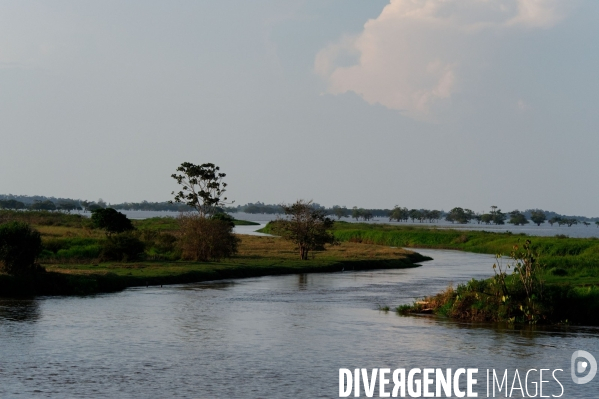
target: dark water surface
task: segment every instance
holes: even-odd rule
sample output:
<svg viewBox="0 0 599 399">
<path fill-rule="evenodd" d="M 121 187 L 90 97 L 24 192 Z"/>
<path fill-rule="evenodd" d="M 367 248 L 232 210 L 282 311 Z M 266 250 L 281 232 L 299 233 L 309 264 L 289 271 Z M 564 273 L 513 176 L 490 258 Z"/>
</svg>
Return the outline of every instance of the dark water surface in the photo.
<svg viewBox="0 0 599 399">
<path fill-rule="evenodd" d="M 450 282 L 459 283 L 474 277 L 486 277 L 492 273 L 493 256 L 436 250 L 420 250 L 435 259 L 416 269 L 280 276 L 156 288 L 130 289 L 120 293 L 85 297 L 43 298 L 32 300 L 0 300 L 0 398 L 338 398 L 338 368 L 479 367 L 479 397 L 485 397 L 485 368 L 520 370 L 522 375 L 530 368 L 564 369 L 558 377 L 566 389 L 563 398 L 599 398 L 599 377 L 586 385 L 574 385 L 570 378 L 570 355 L 579 348 L 599 356 L 599 330 L 590 328 L 548 329 L 514 329 L 498 326 L 464 324 L 426 317 L 402 317 L 376 310 L 378 305 L 394 306 L 443 289 Z M 547 384 L 545 394 L 559 394 L 561 389 L 555 384 Z M 512 397 L 520 397 L 519 390 Z"/>
</svg>

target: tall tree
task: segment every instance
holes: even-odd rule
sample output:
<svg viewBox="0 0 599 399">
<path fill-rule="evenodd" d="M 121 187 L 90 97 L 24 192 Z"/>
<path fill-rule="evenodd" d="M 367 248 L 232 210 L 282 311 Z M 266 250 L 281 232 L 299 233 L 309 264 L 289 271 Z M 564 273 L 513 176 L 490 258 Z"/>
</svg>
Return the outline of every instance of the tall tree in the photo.
<svg viewBox="0 0 599 399">
<path fill-rule="evenodd" d="M 215 213 L 215 207 L 226 205 L 227 198 L 223 196 L 226 190 L 227 184 L 222 181 L 226 174 L 219 172 L 221 168 L 211 163 L 205 163 L 201 165 L 197 165 L 187 162 L 183 162 L 177 169 L 177 173 L 171 175 L 182 187 L 178 193 L 172 192 L 174 196 L 174 202 L 183 203 L 196 209 L 201 217 L 206 217 L 206 215 Z"/>
</svg>

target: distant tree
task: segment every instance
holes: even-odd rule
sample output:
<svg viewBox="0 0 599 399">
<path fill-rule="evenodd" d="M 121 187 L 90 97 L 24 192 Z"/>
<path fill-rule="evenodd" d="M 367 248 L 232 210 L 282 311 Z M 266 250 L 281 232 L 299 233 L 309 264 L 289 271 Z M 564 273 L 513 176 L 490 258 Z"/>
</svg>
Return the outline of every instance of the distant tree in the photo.
<svg viewBox="0 0 599 399">
<path fill-rule="evenodd" d="M 422 216 L 422 214 L 419 210 L 415 209 L 411 209 L 409 212 L 409 216 L 413 223 L 416 221 L 414 220 L 421 220 Z"/>
<path fill-rule="evenodd" d="M 530 222 L 526 219 L 525 215 L 518 210 L 513 210 L 515 211 L 510 212 L 510 218 L 508 222 L 508 223 L 516 225 L 522 225 L 527 224 Z"/>
<path fill-rule="evenodd" d="M 0 200 L 0 209 L 11 209 L 16 210 L 23 209 L 25 208 L 25 204 L 23 202 L 15 200 L 16 199 L 9 199 L 7 200 Z"/>
<path fill-rule="evenodd" d="M 599 227 L 599 221 L 596 221 L 595 223 L 597 227 L 598 229 Z"/>
<path fill-rule="evenodd" d="M 349 215 L 349 211 L 346 207 L 342 207 L 337 205 L 334 205 L 332 210 L 332 214 L 336 216 L 338 220 Z"/>
<path fill-rule="evenodd" d="M 39 232 L 31 228 L 28 224 L 20 222 L 10 222 L 0 225 L 0 270 L 9 274 L 19 275 L 31 273 L 41 268 L 35 263 L 42 250 L 41 236 Z"/>
<path fill-rule="evenodd" d="M 565 219 L 565 223 L 570 227 L 573 225 L 574 225 L 578 224 L 578 220 L 573 218 L 567 218 L 569 219 Z"/>
<path fill-rule="evenodd" d="M 362 217 L 365 221 L 369 221 L 373 218 L 373 214 L 372 211 L 363 209 L 361 211 Z"/>
<path fill-rule="evenodd" d="M 585 221 L 581 222 L 587 227 L 590 226 L 591 223 Z"/>
<path fill-rule="evenodd" d="M 467 220 L 466 224 L 467 223 L 471 223 L 469 222 L 474 219 L 475 215 L 475 214 L 472 210 L 468 209 L 464 209 L 464 212 L 466 216 Z"/>
<path fill-rule="evenodd" d="M 36 200 L 30 207 L 31 210 L 41 210 L 52 211 L 56 210 L 56 206 L 53 201 L 48 200 L 42 201 Z"/>
<path fill-rule="evenodd" d="M 79 205 L 72 201 L 60 201 L 57 206 L 57 210 L 67 212 L 65 213 L 70 213 L 71 211 L 81 209 Z"/>
<path fill-rule="evenodd" d="M 421 213 L 421 217 L 419 220 L 421 223 L 426 221 L 430 220 L 430 210 L 425 209 L 421 209 L 420 211 Z"/>
<path fill-rule="evenodd" d="M 489 224 L 493 221 L 493 215 L 491 214 L 483 214 L 482 216 L 481 214 L 480 220 L 482 223 Z"/>
<path fill-rule="evenodd" d="M 438 221 L 441 217 L 441 212 L 438 210 L 432 210 L 428 212 L 428 218 L 429 222 L 433 223 L 434 221 Z"/>
<path fill-rule="evenodd" d="M 492 216 L 492 220 L 494 224 L 499 225 L 504 225 L 507 217 L 500 209 L 496 209 L 493 214 Z"/>
<path fill-rule="evenodd" d="M 559 217 L 553 217 L 549 219 L 548 222 L 552 227 L 554 223 L 558 223 L 561 227 L 560 221 L 561 223 L 561 218 Z"/>
<path fill-rule="evenodd" d="M 112 208 L 101 208 L 92 211 L 91 221 L 94 227 L 105 230 L 108 235 L 134 230 L 132 223 L 125 215 Z"/>
<path fill-rule="evenodd" d="M 531 220 L 538 226 L 546 221 L 546 215 L 543 211 L 539 210 L 533 210 L 531 213 Z"/>
<path fill-rule="evenodd" d="M 407 221 L 409 217 L 409 212 L 407 208 L 403 207 L 403 208 L 396 205 L 389 215 L 389 221 L 393 221 L 394 220 L 398 222 L 405 221 Z"/>
<path fill-rule="evenodd" d="M 179 203 L 183 203 L 191 207 L 196 209 L 201 217 L 214 213 L 216 207 L 225 205 L 227 198 L 223 196 L 226 190 L 227 184 L 222 181 L 226 174 L 219 172 L 221 168 L 211 163 L 205 163 L 200 165 L 196 165 L 188 162 L 183 162 L 177 169 L 177 173 L 171 175 L 182 187 L 180 191 L 171 193 L 175 195 L 174 202 Z"/>
<path fill-rule="evenodd" d="M 352 209 L 351 215 L 357 222 L 363 215 L 363 209 L 358 209 L 358 208 L 354 206 Z"/>
<path fill-rule="evenodd" d="M 446 217 L 446 220 L 452 222 L 452 223 L 456 222 L 462 224 L 466 224 L 471 220 L 473 213 L 471 210 L 457 207 L 450 210 Z"/>
<path fill-rule="evenodd" d="M 307 260 L 310 251 L 325 250 L 325 244 L 335 244 L 334 236 L 328 231 L 333 227 L 334 221 L 326 216 L 325 211 L 321 209 L 316 209 L 312 207 L 312 201 L 297 200 L 294 204 L 282 206 L 288 219 L 278 219 L 274 225 L 274 232 L 285 239 L 294 243 L 299 251 L 300 259 Z"/>
</svg>

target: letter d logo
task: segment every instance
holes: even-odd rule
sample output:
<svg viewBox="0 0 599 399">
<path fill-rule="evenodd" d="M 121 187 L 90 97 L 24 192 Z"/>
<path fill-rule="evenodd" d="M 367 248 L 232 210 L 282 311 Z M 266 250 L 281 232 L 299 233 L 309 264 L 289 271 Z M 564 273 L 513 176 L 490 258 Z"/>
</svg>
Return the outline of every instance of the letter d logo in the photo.
<svg viewBox="0 0 599 399">
<path fill-rule="evenodd" d="M 596 360 L 593 355 L 588 352 L 581 350 L 577 350 L 572 354 L 571 361 L 571 376 L 574 383 L 579 384 L 585 384 L 591 381 L 595 377 L 597 370 L 597 364 Z M 590 371 L 585 377 L 579 377 L 575 374 L 579 373 L 583 373 L 588 367 L 590 362 Z M 587 361 L 577 361 L 578 358 L 583 358 Z"/>
</svg>

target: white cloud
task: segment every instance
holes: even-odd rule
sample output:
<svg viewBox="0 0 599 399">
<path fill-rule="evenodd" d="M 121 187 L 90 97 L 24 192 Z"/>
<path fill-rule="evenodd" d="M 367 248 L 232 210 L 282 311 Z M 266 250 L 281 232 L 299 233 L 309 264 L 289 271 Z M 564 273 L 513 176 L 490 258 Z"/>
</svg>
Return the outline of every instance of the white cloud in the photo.
<svg viewBox="0 0 599 399">
<path fill-rule="evenodd" d="M 362 96 L 364 100 L 371 104 L 379 103 L 389 108 L 400 110 L 410 116 L 423 117 L 429 113 L 433 104 L 448 100 L 460 84 L 460 66 L 466 63 L 478 62 L 476 49 L 464 44 L 469 40 L 483 34 L 493 33 L 496 37 L 498 32 L 546 28 L 552 27 L 564 17 L 564 0 L 392 0 L 376 19 L 369 20 L 360 34 L 352 37 L 345 37 L 321 50 L 316 56 L 314 70 L 326 80 L 328 93 L 339 94 L 352 91 Z M 343 65 L 342 60 L 352 57 L 358 60 L 350 65 Z"/>
</svg>

